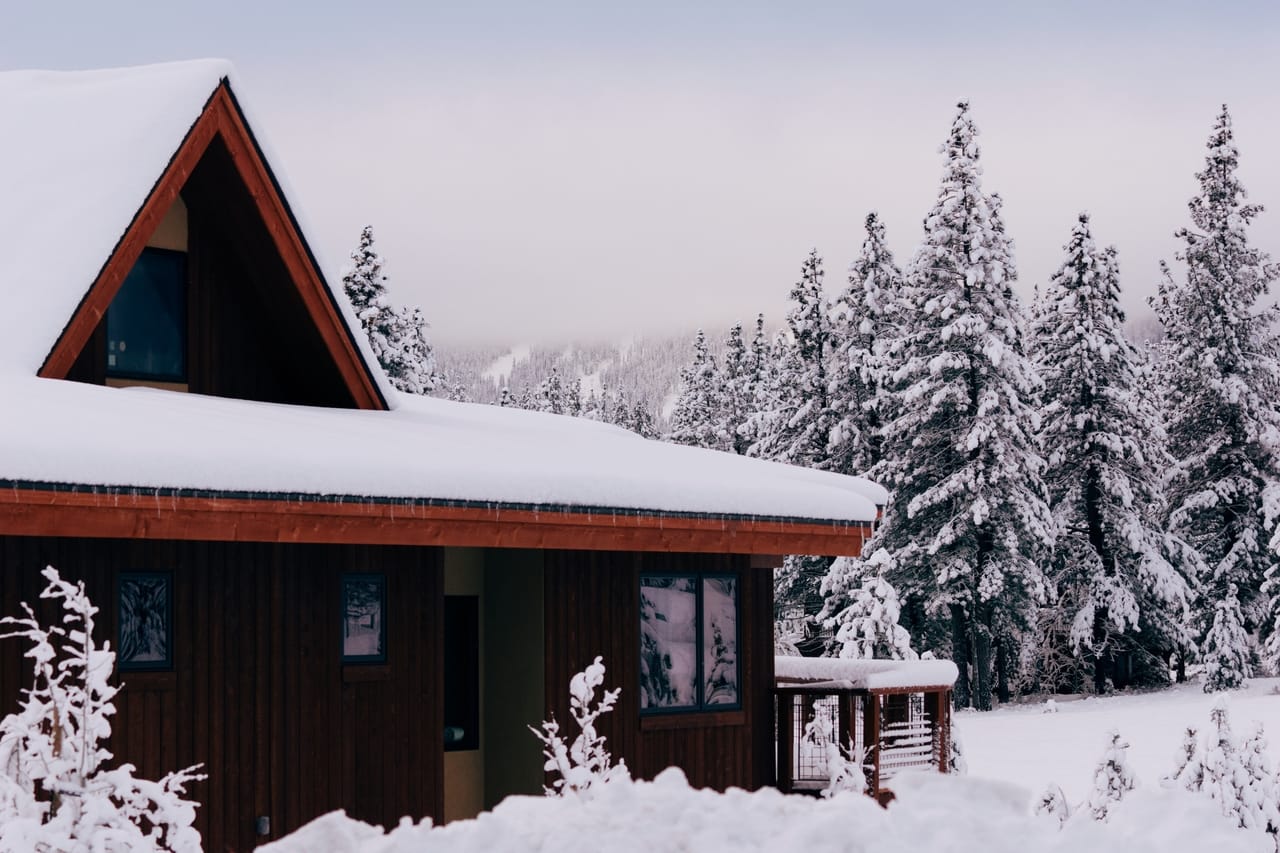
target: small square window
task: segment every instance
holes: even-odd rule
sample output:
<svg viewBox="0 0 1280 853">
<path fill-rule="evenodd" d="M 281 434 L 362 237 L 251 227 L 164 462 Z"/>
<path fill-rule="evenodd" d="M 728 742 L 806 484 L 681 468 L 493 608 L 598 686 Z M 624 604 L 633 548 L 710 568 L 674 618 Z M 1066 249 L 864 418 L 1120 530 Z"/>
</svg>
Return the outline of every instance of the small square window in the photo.
<svg viewBox="0 0 1280 853">
<path fill-rule="evenodd" d="M 643 712 L 728 710 L 740 708 L 739 623 L 737 577 L 728 575 L 670 575 L 644 574 L 640 580 L 640 704 Z"/>
<path fill-rule="evenodd" d="M 186 382 L 186 357 L 187 325 L 186 320 L 185 253 L 151 248 L 143 251 L 109 306 L 106 317 L 107 337 L 107 375 L 111 377 L 178 382 Z"/>
<path fill-rule="evenodd" d="M 385 622 L 386 578 L 381 574 L 345 574 L 342 580 L 342 662 L 347 663 L 380 663 L 386 661 L 386 633 Z"/>
<path fill-rule="evenodd" d="M 118 589 L 118 629 L 117 664 L 120 671 L 144 671 L 169 670 L 173 667 L 172 575 L 166 572 L 128 572 L 121 574 Z"/>
</svg>

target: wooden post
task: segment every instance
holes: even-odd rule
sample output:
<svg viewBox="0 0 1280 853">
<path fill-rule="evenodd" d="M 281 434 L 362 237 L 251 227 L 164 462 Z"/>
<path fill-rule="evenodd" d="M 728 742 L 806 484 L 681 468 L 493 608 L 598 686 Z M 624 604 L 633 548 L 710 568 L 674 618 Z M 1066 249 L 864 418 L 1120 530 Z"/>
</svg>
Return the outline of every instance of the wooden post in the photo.
<svg viewBox="0 0 1280 853">
<path fill-rule="evenodd" d="M 796 694 L 788 691 L 775 691 L 775 709 L 777 724 L 777 740 L 776 747 L 777 759 L 776 776 L 779 790 L 785 793 L 791 793 L 794 787 L 793 770 L 793 740 L 794 736 L 793 713 Z"/>
<path fill-rule="evenodd" d="M 880 785 L 880 698 L 876 693 L 867 693 L 864 697 L 864 724 L 863 728 L 866 745 L 871 758 L 871 775 L 868 781 L 869 791 L 873 797 L 878 797 Z"/>
<path fill-rule="evenodd" d="M 847 747 L 850 755 L 856 755 L 857 745 L 855 735 L 855 729 L 853 711 L 853 695 L 846 690 L 837 694 L 838 710 L 838 742 Z"/>
<path fill-rule="evenodd" d="M 946 774 L 949 770 L 950 744 L 951 697 L 949 690 L 941 690 L 931 695 L 934 701 L 934 724 L 937 728 L 938 736 L 938 754 L 937 759 L 939 771 Z"/>
</svg>

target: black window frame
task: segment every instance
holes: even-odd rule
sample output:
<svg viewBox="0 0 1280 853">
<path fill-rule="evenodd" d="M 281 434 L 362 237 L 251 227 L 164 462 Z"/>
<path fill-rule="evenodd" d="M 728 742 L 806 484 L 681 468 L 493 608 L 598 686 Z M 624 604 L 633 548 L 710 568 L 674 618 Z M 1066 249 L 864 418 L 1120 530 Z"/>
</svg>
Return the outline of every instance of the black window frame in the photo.
<svg viewBox="0 0 1280 853">
<path fill-rule="evenodd" d="M 109 379 L 175 383 L 184 384 L 189 381 L 190 359 L 189 297 L 187 284 L 189 275 L 187 252 L 148 246 L 143 249 L 135 263 L 135 268 L 146 256 L 158 256 L 173 257 L 181 261 L 178 298 L 179 302 L 179 320 L 177 327 L 180 339 L 179 349 L 181 364 L 179 372 L 169 373 L 118 370 L 111 365 L 110 332 L 111 304 L 107 309 L 104 319 L 105 343 L 104 366 L 105 374 Z M 122 290 L 127 283 L 127 277 L 121 285 Z"/>
<path fill-rule="evenodd" d="M 339 638 L 339 647 L 342 665 L 383 664 L 387 663 L 387 617 L 388 583 L 386 574 L 373 572 L 348 572 L 342 574 L 340 587 Z M 353 581 L 377 581 L 379 590 L 379 653 L 372 655 L 350 655 L 346 654 L 347 598 L 348 584 Z"/>
<path fill-rule="evenodd" d="M 174 577 L 172 571 L 158 570 L 137 570 L 122 572 L 118 575 L 116 586 L 116 667 L 119 672 L 157 672 L 172 671 L 174 667 Z M 125 646 L 123 634 L 124 622 L 122 616 L 123 590 L 126 583 L 141 580 L 163 580 L 165 593 L 164 611 L 165 645 L 166 658 L 159 661 L 126 661 L 123 656 Z"/>
<path fill-rule="evenodd" d="M 695 662 L 696 703 L 691 705 L 646 707 L 640 701 L 639 714 L 644 717 L 717 713 L 743 710 L 742 620 L 741 574 L 733 572 L 642 571 L 637 582 L 638 594 L 646 578 L 680 579 L 685 578 L 693 580 L 695 592 L 695 635 L 696 639 Z M 728 579 L 734 581 L 735 633 L 734 637 L 738 692 L 737 702 L 710 704 L 706 702 L 704 629 L 705 623 L 704 584 L 705 579 Z M 636 644 L 637 654 L 641 653 L 643 637 L 641 610 L 638 606 L 636 624 Z M 641 686 L 641 667 L 637 665 L 637 693 L 643 698 Z"/>
</svg>

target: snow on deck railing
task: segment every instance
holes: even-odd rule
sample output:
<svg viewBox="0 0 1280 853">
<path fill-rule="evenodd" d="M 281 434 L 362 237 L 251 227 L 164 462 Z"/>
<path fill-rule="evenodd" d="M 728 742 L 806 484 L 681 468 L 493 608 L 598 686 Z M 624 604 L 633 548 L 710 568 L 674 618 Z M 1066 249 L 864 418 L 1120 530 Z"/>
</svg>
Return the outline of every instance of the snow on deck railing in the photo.
<svg viewBox="0 0 1280 853">
<path fill-rule="evenodd" d="M 913 661 L 829 658 L 809 658 L 780 656 L 775 658 L 775 678 L 780 683 L 837 683 L 846 689 L 880 690 L 951 687 L 959 675 L 954 662 L 941 660 L 917 660 Z"/>
</svg>

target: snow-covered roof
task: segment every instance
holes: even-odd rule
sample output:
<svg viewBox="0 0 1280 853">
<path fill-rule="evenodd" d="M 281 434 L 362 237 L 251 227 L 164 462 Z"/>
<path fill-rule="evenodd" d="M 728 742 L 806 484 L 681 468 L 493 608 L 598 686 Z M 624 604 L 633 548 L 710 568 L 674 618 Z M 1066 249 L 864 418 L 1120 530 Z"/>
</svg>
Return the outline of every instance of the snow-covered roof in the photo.
<svg viewBox="0 0 1280 853">
<path fill-rule="evenodd" d="M 220 82 L 228 79 L 242 109 L 245 103 L 229 63 L 213 60 L 91 72 L 10 72 L 0 74 L 0 112 L 11 117 L 0 141 L 0 391 L 7 415 L 0 419 L 0 482 L 291 495 L 295 494 L 414 499 L 856 522 L 871 521 L 887 493 L 869 481 L 645 440 L 618 428 L 566 417 L 401 395 L 391 389 L 379 370 L 372 371 L 392 411 L 340 410 L 250 402 L 144 389 L 118 389 L 35 377 L 46 357 Z M 334 299 L 350 328 L 359 329 L 344 295 Z M 331 294 L 338 278 L 318 259 Z M 367 363 L 374 363 L 362 333 L 355 336 Z M 267 158 L 271 152 L 256 125 L 254 139 Z M 273 162 L 274 177 L 287 195 L 287 183 Z"/>
<path fill-rule="evenodd" d="M 780 682 L 811 684 L 875 691 L 930 687 L 951 687 L 959 674 L 954 662 L 943 660 L 900 660 L 817 658 L 778 656 L 775 660 L 775 678 Z"/>
</svg>

